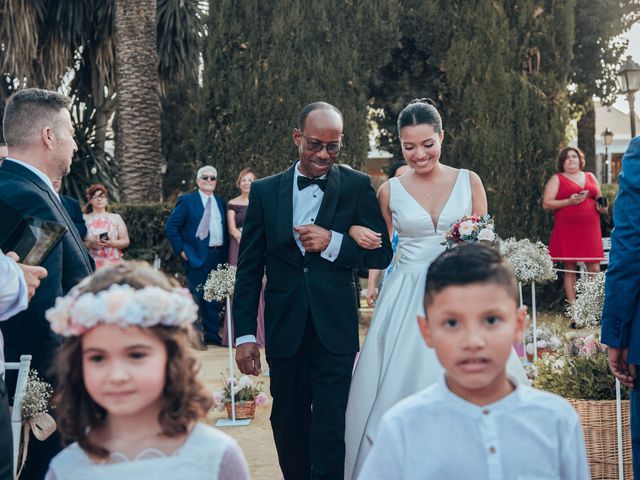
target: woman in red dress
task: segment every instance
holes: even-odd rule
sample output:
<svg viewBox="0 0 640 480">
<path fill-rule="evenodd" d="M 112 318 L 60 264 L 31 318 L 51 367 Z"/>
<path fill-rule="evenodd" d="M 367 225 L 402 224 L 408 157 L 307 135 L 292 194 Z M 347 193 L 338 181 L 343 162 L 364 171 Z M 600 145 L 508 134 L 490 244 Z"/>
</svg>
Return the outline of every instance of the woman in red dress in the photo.
<svg viewBox="0 0 640 480">
<path fill-rule="evenodd" d="M 545 185 L 542 202 L 544 210 L 554 210 L 554 224 L 549 243 L 549 249 L 552 259 L 563 263 L 566 270 L 577 270 L 577 262 L 585 262 L 588 272 L 599 272 L 600 260 L 604 258 L 600 225 L 600 214 L 607 212 L 606 207 L 600 205 L 595 201 L 600 195 L 600 185 L 592 173 L 583 171 L 585 161 L 583 152 L 575 147 L 567 147 L 561 150 L 557 162 L 557 172 Z M 564 288 L 567 299 L 571 304 L 575 299 L 576 273 L 564 272 Z"/>
</svg>

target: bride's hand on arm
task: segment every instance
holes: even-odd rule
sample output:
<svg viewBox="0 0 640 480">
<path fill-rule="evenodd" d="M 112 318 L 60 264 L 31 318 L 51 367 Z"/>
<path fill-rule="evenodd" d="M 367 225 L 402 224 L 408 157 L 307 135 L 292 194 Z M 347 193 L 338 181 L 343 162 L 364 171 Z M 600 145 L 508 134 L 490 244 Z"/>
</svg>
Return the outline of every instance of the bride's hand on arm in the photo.
<svg viewBox="0 0 640 480">
<path fill-rule="evenodd" d="M 378 292 L 377 285 L 379 276 L 381 271 L 374 269 L 370 269 L 368 272 L 368 280 L 367 285 L 366 300 L 369 307 L 374 307 L 378 296 Z"/>
<path fill-rule="evenodd" d="M 360 247 L 366 249 L 372 250 L 378 248 L 380 248 L 382 243 L 381 238 L 381 234 L 374 231 L 366 227 L 358 225 L 350 226 L 349 234 L 358 245 Z"/>
</svg>

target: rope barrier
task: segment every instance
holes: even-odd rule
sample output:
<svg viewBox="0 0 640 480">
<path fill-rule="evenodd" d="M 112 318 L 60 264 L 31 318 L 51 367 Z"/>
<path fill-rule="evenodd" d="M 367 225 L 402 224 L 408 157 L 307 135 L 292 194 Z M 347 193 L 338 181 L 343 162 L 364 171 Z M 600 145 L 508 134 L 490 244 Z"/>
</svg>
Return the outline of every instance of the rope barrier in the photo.
<svg viewBox="0 0 640 480">
<path fill-rule="evenodd" d="M 596 275 L 603 272 L 592 272 L 576 270 L 569 270 L 565 269 L 553 268 L 553 271 L 560 272 L 573 273 L 588 274 L 592 275 Z"/>
</svg>

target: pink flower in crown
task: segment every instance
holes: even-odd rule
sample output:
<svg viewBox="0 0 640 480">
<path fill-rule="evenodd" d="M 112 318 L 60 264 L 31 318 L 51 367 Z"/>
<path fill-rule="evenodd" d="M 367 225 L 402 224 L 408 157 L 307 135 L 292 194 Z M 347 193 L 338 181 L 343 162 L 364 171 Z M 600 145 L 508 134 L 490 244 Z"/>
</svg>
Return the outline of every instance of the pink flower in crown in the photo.
<svg viewBox="0 0 640 480">
<path fill-rule="evenodd" d="M 93 307 L 99 310 L 102 318 L 105 323 L 118 323 L 123 317 L 123 310 L 132 299 L 135 290 L 127 285 L 118 285 L 114 284 L 107 290 L 102 291 L 98 293 L 97 298 L 92 299 Z"/>
</svg>

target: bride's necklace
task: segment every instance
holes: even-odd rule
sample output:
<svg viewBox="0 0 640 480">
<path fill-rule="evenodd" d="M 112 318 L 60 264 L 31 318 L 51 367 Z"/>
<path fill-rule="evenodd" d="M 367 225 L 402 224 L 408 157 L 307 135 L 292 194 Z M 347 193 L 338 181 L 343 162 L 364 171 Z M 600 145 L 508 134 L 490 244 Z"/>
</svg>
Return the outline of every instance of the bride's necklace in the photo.
<svg viewBox="0 0 640 480">
<path fill-rule="evenodd" d="M 430 193 L 423 192 L 423 193 L 428 201 L 434 194 L 438 193 L 441 189 L 437 189 L 435 190 L 434 190 Z"/>
</svg>

